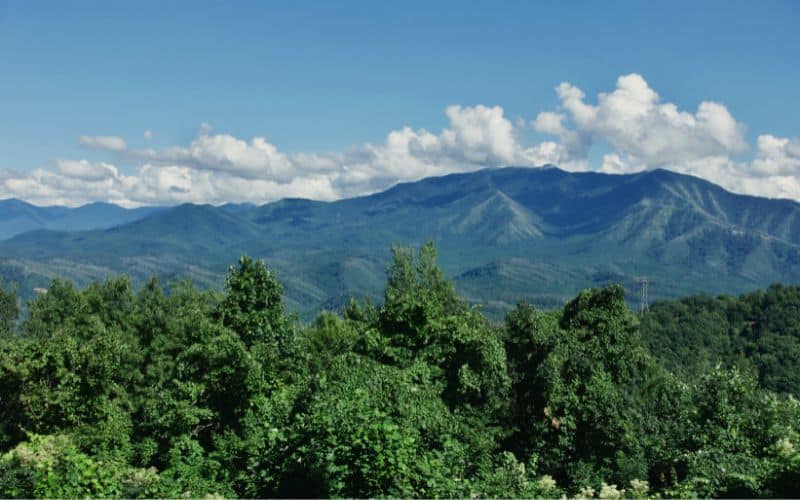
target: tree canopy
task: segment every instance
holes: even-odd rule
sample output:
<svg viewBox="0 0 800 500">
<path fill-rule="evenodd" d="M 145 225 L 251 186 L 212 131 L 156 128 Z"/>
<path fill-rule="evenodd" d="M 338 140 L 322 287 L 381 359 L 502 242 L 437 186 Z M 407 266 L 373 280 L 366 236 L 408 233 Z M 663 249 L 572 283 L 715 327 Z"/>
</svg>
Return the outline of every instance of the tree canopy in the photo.
<svg viewBox="0 0 800 500">
<path fill-rule="evenodd" d="M 430 244 L 418 249 L 394 248 L 383 304 L 351 300 L 340 312 L 322 311 L 312 324 L 301 324 L 284 310 L 281 283 L 263 262 L 246 257 L 230 268 L 223 293 L 199 290 L 188 283 L 161 284 L 154 279 L 137 291 L 126 278 L 111 278 L 80 290 L 58 279 L 29 305 L 21 322 L 13 289 L 0 295 L 0 497 L 165 497 L 218 495 L 252 497 L 501 497 L 796 496 L 800 494 L 800 414 L 794 376 L 780 369 L 796 339 L 796 290 L 778 287 L 740 299 L 697 299 L 654 306 L 653 313 L 640 319 L 628 309 L 621 286 L 585 290 L 559 310 L 546 311 L 521 303 L 496 326 L 458 295 L 436 264 L 436 249 Z M 682 334 L 669 343 L 662 338 L 677 330 Z"/>
</svg>

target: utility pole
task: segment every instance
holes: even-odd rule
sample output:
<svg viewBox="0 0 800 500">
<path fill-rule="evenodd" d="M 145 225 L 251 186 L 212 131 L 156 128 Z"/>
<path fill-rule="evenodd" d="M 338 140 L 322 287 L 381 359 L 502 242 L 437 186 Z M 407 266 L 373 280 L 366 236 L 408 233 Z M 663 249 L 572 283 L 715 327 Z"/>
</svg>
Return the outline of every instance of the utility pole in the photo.
<svg viewBox="0 0 800 500">
<path fill-rule="evenodd" d="M 636 277 L 636 283 L 640 285 L 640 304 L 639 311 L 640 315 L 644 315 L 645 313 L 649 312 L 648 291 L 648 287 L 650 283 L 650 279 L 647 277 Z"/>
</svg>

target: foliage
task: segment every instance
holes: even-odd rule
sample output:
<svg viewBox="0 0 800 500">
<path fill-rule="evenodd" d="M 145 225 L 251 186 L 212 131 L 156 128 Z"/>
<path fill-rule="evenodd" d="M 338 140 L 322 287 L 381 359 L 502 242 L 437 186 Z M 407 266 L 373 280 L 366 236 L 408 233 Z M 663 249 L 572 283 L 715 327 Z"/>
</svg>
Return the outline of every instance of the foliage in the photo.
<svg viewBox="0 0 800 500">
<path fill-rule="evenodd" d="M 257 342 L 277 342 L 283 339 L 288 328 L 282 299 L 283 289 L 273 273 L 268 270 L 263 261 L 254 261 L 251 257 L 244 256 L 240 259 L 238 267 L 232 265 L 225 282 L 226 295 L 217 308 L 218 317 L 222 324 L 235 331 L 246 345 L 250 346 Z"/>
<path fill-rule="evenodd" d="M 651 311 L 643 320 L 642 331 L 645 344 L 669 368 L 691 377 L 695 377 L 712 369 L 718 364 L 755 370 L 761 385 L 773 391 L 793 394 L 800 398 L 800 287 L 774 285 L 765 290 L 745 294 L 737 298 L 728 296 L 711 297 L 703 296 L 688 297 L 677 301 L 667 301 L 654 304 Z"/>
<path fill-rule="evenodd" d="M 152 469 L 136 469 L 122 463 L 101 461 L 80 451 L 66 435 L 43 436 L 31 434 L 28 439 L 0 457 L 0 489 L 7 498 L 54 498 L 109 497 L 148 498 L 159 496 L 174 496 L 180 493 L 169 480 L 161 477 Z"/>
<path fill-rule="evenodd" d="M 524 304 L 507 316 L 507 350 L 514 353 L 510 368 L 515 377 L 514 394 L 516 431 L 511 440 L 520 454 L 538 456 L 542 467 L 550 472 L 559 482 L 593 487 L 599 490 L 603 479 L 624 484 L 638 478 L 646 478 L 662 463 L 664 450 L 655 444 L 669 439 L 681 439 L 681 434 L 673 425 L 682 417 L 677 400 L 681 393 L 642 347 L 638 337 L 637 320 L 626 307 L 621 286 L 584 291 L 558 314 L 539 312 Z"/>
<path fill-rule="evenodd" d="M 751 306 L 740 318 L 757 317 L 764 329 L 760 336 L 727 330 L 738 310 L 734 299 L 718 299 L 727 305 L 696 316 L 697 328 L 707 328 L 697 363 L 679 362 L 686 353 L 677 344 L 653 345 L 656 328 L 652 318 L 665 316 L 663 303 L 641 322 L 628 308 L 620 286 L 584 290 L 560 310 L 544 311 L 523 303 L 509 313 L 502 325 L 493 325 L 458 295 L 437 266 L 435 249 L 430 243 L 417 250 L 395 247 L 382 305 L 350 300 L 340 313 L 324 312 L 306 326 L 285 313 L 281 284 L 264 263 L 245 257 L 230 269 L 224 294 L 198 290 L 189 283 L 172 283 L 166 288 L 153 278 L 137 291 L 127 278 L 110 278 L 81 289 L 60 280 L 31 302 L 16 335 L 0 335 L 0 497 L 137 497 L 220 496 L 273 497 L 524 497 L 773 496 L 788 497 L 800 495 L 800 403 L 791 396 L 763 389 L 764 385 L 779 389 L 793 380 L 767 361 L 787 346 L 779 339 L 793 333 L 795 315 L 787 318 L 794 291 L 775 288 L 745 302 Z M 709 366 L 718 351 L 738 355 L 743 367 Z M 687 311 L 678 324 L 693 326 Z M 672 305 L 698 311 L 700 306 L 677 303 Z"/>
<path fill-rule="evenodd" d="M 0 286 L 0 337 L 13 335 L 14 326 L 19 314 L 19 307 L 17 295 L 14 290 L 6 290 L 4 287 Z"/>
</svg>

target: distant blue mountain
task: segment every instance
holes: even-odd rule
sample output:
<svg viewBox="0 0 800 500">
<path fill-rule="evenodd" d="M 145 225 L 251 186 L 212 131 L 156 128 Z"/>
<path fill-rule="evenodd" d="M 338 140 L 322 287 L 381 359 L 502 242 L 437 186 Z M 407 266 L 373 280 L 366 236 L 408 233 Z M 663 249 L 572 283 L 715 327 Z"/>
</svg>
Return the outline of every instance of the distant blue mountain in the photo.
<svg viewBox="0 0 800 500">
<path fill-rule="evenodd" d="M 159 212 L 164 207 L 147 207 L 132 209 L 126 209 L 110 203 L 93 203 L 74 208 L 59 206 L 49 206 L 41 207 L 16 199 L 0 200 L 0 239 L 6 239 L 25 232 L 42 229 L 51 229 L 65 231 L 99 229 L 116 226 L 138 220 Z"/>
<path fill-rule="evenodd" d="M 800 283 L 800 203 L 737 195 L 701 179 L 662 170 L 626 175 L 574 173 L 552 168 L 498 168 L 408 182 L 373 195 L 331 202 L 287 199 L 264 205 L 187 205 L 145 213 L 137 220 L 105 229 L 75 231 L 78 219 L 59 216 L 71 226 L 49 223 L 62 231 L 33 231 L 0 243 L 0 275 L 23 284 L 22 289 L 44 285 L 53 276 L 66 276 L 80 283 L 125 271 L 139 283 L 152 273 L 168 279 L 189 277 L 201 285 L 220 287 L 225 269 L 243 253 L 265 259 L 285 283 L 289 305 L 307 316 L 322 307 L 337 308 L 351 295 L 369 296 L 379 300 L 392 243 L 419 245 L 431 239 L 437 244 L 443 269 L 453 278 L 462 294 L 496 316 L 521 299 L 544 306 L 557 306 L 581 288 L 616 281 L 635 291 L 635 277 L 645 275 L 652 279 L 651 296 L 665 299 L 695 293 L 736 293 L 766 286 L 773 282 Z M 29 205 L 18 202 L 21 220 L 35 220 Z M 84 227 L 103 219 L 86 217 Z"/>
</svg>

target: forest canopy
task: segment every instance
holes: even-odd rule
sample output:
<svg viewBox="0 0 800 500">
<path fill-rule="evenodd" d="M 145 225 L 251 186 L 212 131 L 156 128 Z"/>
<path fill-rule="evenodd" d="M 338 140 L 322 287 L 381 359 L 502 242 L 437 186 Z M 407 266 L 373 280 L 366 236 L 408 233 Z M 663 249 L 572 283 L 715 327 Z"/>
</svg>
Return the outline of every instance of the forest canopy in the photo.
<svg viewBox="0 0 800 500">
<path fill-rule="evenodd" d="M 650 313 L 644 317 L 642 328 L 645 346 L 669 368 L 690 377 L 696 377 L 717 365 L 736 366 L 755 372 L 760 384 L 767 389 L 800 397 L 800 287 L 793 286 L 774 285 L 765 290 L 760 290 L 737 297 L 725 296 L 695 296 L 673 301 L 654 303 Z"/>
<path fill-rule="evenodd" d="M 659 304 L 643 320 L 629 310 L 621 286 L 585 290 L 559 310 L 546 311 L 521 303 L 497 326 L 459 296 L 436 264 L 436 249 L 430 244 L 419 249 L 395 248 L 382 305 L 352 300 L 339 312 L 321 312 L 312 324 L 302 324 L 284 309 L 282 284 L 263 262 L 244 257 L 229 270 L 223 293 L 197 289 L 189 283 L 163 284 L 154 279 L 136 291 L 126 277 L 111 278 L 79 290 L 69 282 L 56 280 L 27 307 L 27 316 L 17 321 L 19 308 L 12 289 L 0 293 L 0 497 L 164 497 L 217 495 L 251 497 L 507 497 L 796 496 L 800 494 L 800 407 L 798 400 L 798 289 L 777 287 L 740 298 L 702 298 Z"/>
</svg>

